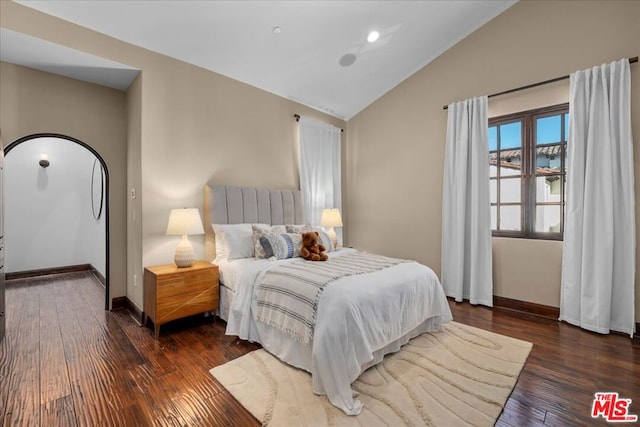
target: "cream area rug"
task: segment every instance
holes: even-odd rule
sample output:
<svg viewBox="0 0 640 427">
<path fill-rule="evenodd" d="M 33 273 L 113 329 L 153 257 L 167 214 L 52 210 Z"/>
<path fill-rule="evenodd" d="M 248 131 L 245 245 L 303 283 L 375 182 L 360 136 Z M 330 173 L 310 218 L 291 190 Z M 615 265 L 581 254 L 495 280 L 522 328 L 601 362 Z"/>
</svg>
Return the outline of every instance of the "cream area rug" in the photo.
<svg viewBox="0 0 640 427">
<path fill-rule="evenodd" d="M 326 397 L 313 395 L 310 374 L 286 365 L 262 349 L 257 350 L 211 370 L 211 374 L 250 412 L 264 425 L 285 426 L 492 426 L 500 414 L 517 380 L 532 347 L 531 343 L 500 335 L 451 321 L 439 332 L 423 334 L 413 339 L 397 352 L 386 356 L 382 362 L 366 371 L 351 385 L 365 406 L 359 416 L 348 416 L 330 404 Z"/>
</svg>

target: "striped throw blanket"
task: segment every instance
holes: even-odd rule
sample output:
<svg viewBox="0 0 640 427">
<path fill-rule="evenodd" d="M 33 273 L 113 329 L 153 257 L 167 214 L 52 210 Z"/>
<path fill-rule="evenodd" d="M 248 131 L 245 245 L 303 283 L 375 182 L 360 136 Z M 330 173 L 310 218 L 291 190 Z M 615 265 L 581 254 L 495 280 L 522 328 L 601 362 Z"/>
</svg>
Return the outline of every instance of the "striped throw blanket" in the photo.
<svg viewBox="0 0 640 427">
<path fill-rule="evenodd" d="M 326 286 L 343 277 L 368 273 L 408 261 L 359 252 L 354 252 L 341 256 L 334 256 L 323 262 L 313 262 L 300 259 L 289 263 L 275 266 L 268 270 L 263 276 L 257 288 L 257 319 L 279 329 L 296 340 L 308 344 L 312 338 L 316 320 L 317 306 L 321 294 Z"/>
</svg>

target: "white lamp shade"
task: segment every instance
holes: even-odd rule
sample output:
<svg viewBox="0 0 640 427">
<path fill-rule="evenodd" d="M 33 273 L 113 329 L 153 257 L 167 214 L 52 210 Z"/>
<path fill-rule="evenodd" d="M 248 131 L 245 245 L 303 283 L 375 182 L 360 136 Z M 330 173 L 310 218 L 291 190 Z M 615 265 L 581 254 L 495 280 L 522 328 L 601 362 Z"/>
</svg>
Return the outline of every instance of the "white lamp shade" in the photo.
<svg viewBox="0 0 640 427">
<path fill-rule="evenodd" d="M 343 225 L 339 209 L 336 208 L 332 209 L 324 209 L 321 216 L 320 225 L 324 227 L 342 227 Z"/>
<path fill-rule="evenodd" d="M 185 208 L 183 209 L 173 209 L 170 214 L 169 220 L 166 232 L 167 235 L 191 235 L 204 234 L 204 230 L 198 208 Z"/>
</svg>

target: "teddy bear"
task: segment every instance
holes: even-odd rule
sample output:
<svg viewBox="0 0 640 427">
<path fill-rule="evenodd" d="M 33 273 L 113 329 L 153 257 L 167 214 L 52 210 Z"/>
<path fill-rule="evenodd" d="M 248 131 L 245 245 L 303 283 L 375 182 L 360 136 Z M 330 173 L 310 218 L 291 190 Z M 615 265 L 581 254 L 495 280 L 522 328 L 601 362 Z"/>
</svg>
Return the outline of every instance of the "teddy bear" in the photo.
<svg viewBox="0 0 640 427">
<path fill-rule="evenodd" d="M 319 237 L 319 233 L 314 231 L 310 232 L 306 232 L 302 233 L 302 245 L 301 254 L 304 259 L 314 261 L 326 261 L 328 258 L 327 254 L 325 253 L 326 249 L 324 246 L 318 243 Z"/>
</svg>

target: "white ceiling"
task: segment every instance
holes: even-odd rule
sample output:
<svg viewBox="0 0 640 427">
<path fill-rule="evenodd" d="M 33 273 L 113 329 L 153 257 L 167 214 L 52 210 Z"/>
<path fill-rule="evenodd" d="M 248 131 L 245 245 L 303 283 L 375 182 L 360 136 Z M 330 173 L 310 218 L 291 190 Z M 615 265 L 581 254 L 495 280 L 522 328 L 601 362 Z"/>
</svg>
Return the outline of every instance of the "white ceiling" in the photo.
<svg viewBox="0 0 640 427">
<path fill-rule="evenodd" d="M 93 83 L 122 90 L 126 90 L 138 74 L 139 70 L 122 64 L 82 52 L 4 28 L 0 28 L 0 60 Z"/>
<path fill-rule="evenodd" d="M 147 1 L 14 0 L 19 3 L 133 44 L 197 65 L 347 120 L 466 36 L 511 6 L 515 1 L 456 0 L 452 1 Z M 354 64 L 345 68 L 339 64 L 340 58 L 349 53 L 357 55 Z M 365 42 L 370 30 L 380 31 L 380 39 L 372 44 Z M 272 29 L 277 26 L 281 28 L 280 34 L 273 34 Z M 6 47 L 2 39 L 0 54 L 4 55 Z"/>
</svg>

